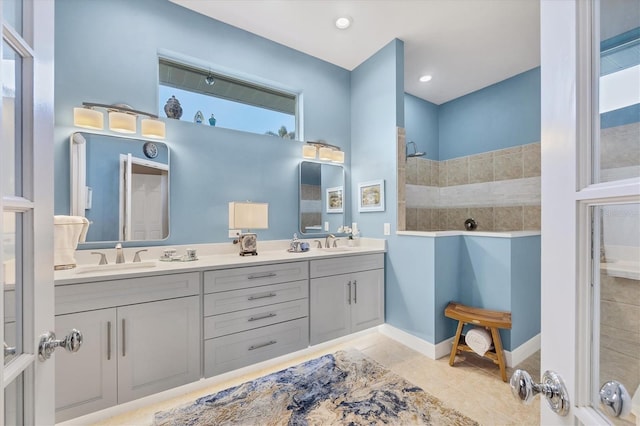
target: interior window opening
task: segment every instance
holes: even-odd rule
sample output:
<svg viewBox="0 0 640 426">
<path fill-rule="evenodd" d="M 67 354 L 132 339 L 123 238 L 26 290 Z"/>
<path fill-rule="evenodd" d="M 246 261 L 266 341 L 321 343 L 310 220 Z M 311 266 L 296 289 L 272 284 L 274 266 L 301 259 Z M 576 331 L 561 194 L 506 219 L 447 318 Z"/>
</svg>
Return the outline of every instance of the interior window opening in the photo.
<svg viewBox="0 0 640 426">
<path fill-rule="evenodd" d="M 193 122 L 199 124 L 274 136 L 286 139 L 297 139 L 298 134 L 297 105 L 297 95 L 232 77 L 216 72 L 178 63 L 161 57 L 159 61 L 159 116 Z"/>
</svg>

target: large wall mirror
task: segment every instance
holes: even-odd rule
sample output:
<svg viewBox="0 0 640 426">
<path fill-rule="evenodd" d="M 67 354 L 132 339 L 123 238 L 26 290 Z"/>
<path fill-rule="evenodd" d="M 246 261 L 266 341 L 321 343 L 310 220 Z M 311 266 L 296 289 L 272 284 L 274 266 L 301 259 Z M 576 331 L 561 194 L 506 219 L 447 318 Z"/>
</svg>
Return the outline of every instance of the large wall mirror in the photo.
<svg viewBox="0 0 640 426">
<path fill-rule="evenodd" d="M 345 177 L 344 170 L 341 165 L 308 161 L 302 161 L 300 165 L 299 182 L 299 229 L 302 234 L 319 234 L 336 233 L 339 227 L 345 225 L 345 208 L 346 204 L 345 191 Z"/>
<path fill-rule="evenodd" d="M 70 142 L 71 152 L 71 214 L 85 217 L 91 222 L 85 242 L 147 241 L 167 239 L 169 232 L 169 147 L 164 143 L 117 137 L 108 135 L 80 132 L 72 134 Z"/>
</svg>

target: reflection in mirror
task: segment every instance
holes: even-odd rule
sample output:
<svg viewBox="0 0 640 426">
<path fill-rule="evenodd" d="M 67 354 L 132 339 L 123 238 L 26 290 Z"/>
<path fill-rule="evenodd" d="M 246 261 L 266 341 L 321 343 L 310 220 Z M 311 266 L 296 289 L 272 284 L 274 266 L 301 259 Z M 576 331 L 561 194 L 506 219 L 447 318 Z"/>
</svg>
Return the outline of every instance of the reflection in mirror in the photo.
<svg viewBox="0 0 640 426">
<path fill-rule="evenodd" d="M 339 227 L 345 225 L 345 213 L 344 208 L 346 200 L 344 190 L 345 180 L 343 166 L 336 164 L 321 163 L 303 160 L 300 164 L 299 189 L 300 204 L 299 209 L 299 222 L 301 234 L 317 234 L 336 233 Z M 325 224 L 328 224 L 328 231 L 325 231 Z"/>
<path fill-rule="evenodd" d="M 84 216 L 91 222 L 85 242 L 103 242 L 153 240 L 167 239 L 169 232 L 169 148 L 163 143 L 81 132 L 72 134 L 71 142 L 71 215 Z"/>
</svg>

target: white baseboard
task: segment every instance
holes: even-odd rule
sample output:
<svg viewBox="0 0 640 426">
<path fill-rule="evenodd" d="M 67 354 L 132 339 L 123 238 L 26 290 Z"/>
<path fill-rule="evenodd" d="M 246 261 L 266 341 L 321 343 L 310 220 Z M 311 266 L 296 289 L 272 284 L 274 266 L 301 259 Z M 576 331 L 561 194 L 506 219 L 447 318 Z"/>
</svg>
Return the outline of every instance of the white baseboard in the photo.
<svg viewBox="0 0 640 426">
<path fill-rule="evenodd" d="M 513 367 L 517 365 L 532 355 L 540 349 L 541 345 L 541 339 L 540 334 L 538 334 L 527 341 L 512 351 L 505 351 L 505 362 L 508 367 Z"/>
<path fill-rule="evenodd" d="M 384 324 L 379 327 L 380 333 L 395 340 L 404 345 L 426 356 L 431 359 L 438 359 L 450 355 L 452 344 L 454 337 L 445 340 L 435 345 L 388 324 Z M 506 366 L 511 367 L 517 365 L 536 352 L 540 349 L 540 334 L 538 334 L 512 351 L 504 351 Z"/>
</svg>

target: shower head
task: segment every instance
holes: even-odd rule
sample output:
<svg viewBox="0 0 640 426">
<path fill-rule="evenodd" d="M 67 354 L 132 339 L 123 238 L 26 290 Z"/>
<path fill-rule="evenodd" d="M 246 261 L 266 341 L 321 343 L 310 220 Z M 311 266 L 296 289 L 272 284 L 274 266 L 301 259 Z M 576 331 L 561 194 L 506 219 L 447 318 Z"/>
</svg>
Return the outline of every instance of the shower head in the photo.
<svg viewBox="0 0 640 426">
<path fill-rule="evenodd" d="M 415 143 L 416 142 L 411 141 L 407 143 L 406 150 L 406 158 L 419 157 L 425 156 L 426 154 L 425 152 L 421 152 L 417 151 L 417 147 Z M 409 151 L 409 145 L 413 145 L 413 152 L 411 153 L 407 152 Z"/>
</svg>

